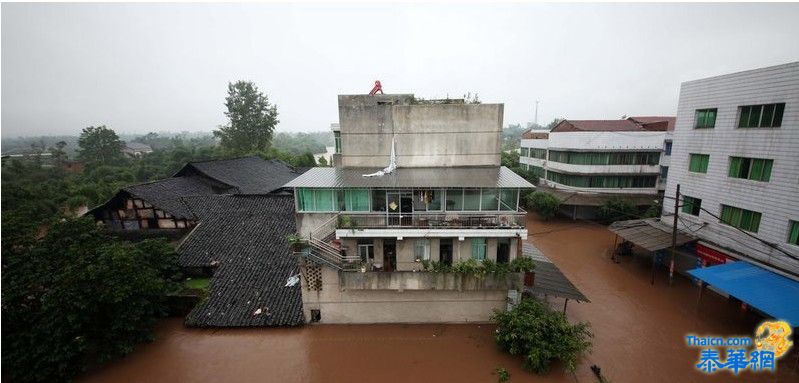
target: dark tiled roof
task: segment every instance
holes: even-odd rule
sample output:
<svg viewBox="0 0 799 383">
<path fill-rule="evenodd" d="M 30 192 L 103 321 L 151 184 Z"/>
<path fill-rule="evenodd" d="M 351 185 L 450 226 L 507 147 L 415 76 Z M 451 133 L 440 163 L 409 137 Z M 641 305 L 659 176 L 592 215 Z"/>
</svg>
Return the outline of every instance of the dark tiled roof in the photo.
<svg viewBox="0 0 799 383">
<path fill-rule="evenodd" d="M 433 188 L 444 187 L 507 188 L 536 188 L 532 184 L 506 167 L 441 167 L 419 168 L 398 168 L 393 172 L 384 176 L 368 177 L 362 175 L 372 173 L 380 169 L 374 168 L 354 168 L 320 167 L 313 168 L 285 185 L 291 187 L 331 188 L 358 187 L 429 187 Z"/>
<path fill-rule="evenodd" d="M 123 188 L 122 190 L 134 196 L 144 200 L 158 208 L 163 210 L 173 215 L 178 218 L 186 218 L 190 219 L 194 218 L 193 214 L 180 199 L 182 197 L 212 194 L 230 192 L 230 187 L 220 187 L 200 177 L 192 176 L 187 177 L 180 177 L 170 178 L 134 185 Z"/>
<path fill-rule="evenodd" d="M 237 158 L 192 162 L 184 166 L 175 176 L 184 176 L 189 174 L 198 173 L 215 180 L 237 188 L 239 194 L 266 194 L 281 188 L 286 183 L 297 177 L 300 173 L 284 162 L 277 160 L 264 160 L 255 156 Z"/>
<path fill-rule="evenodd" d="M 674 125 L 676 121 L 676 117 L 662 116 L 644 116 L 640 117 L 630 117 L 626 119 L 612 120 L 564 120 L 551 129 L 552 132 L 568 132 L 591 131 L 606 131 L 610 132 L 627 131 L 670 131 L 674 129 Z"/>
<path fill-rule="evenodd" d="M 628 118 L 641 124 L 645 129 L 649 130 L 662 131 L 664 126 L 666 131 L 673 131 L 676 121 L 676 117 L 666 116 L 636 116 Z"/>
<path fill-rule="evenodd" d="M 294 217 L 294 200 L 291 196 L 218 195 L 184 198 L 184 203 L 199 217 L 200 222 L 178 247 L 180 266 L 191 267 L 208 266 L 213 264 L 219 266 L 211 281 L 208 299 L 193 309 L 186 319 L 188 326 L 208 327 L 289 326 L 299 325 L 304 322 L 300 286 L 286 287 L 287 278 L 297 272 L 297 263 L 290 251 L 287 236 L 296 231 Z M 260 308 L 262 313 L 254 314 Z"/>
</svg>

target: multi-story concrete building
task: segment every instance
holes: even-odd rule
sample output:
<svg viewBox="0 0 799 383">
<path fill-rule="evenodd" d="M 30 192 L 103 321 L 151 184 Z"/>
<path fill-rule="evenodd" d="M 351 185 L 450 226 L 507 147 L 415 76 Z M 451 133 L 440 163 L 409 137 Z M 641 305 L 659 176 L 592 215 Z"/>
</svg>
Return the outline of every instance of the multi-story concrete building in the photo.
<svg viewBox="0 0 799 383">
<path fill-rule="evenodd" d="M 416 322 L 451 322 L 488 321 L 493 310 L 505 307 L 509 290 L 515 289 L 520 275 L 472 280 L 461 275 L 426 272 L 424 265 L 435 264 L 452 266 L 469 259 L 508 263 L 521 254 L 521 241 L 526 238 L 525 213 L 519 206 L 520 192 L 535 187 L 500 163 L 503 104 L 467 104 L 460 100 L 421 101 L 410 95 L 339 95 L 339 126 L 334 127 L 338 147 L 334 167 L 314 168 L 287 184 L 295 192 L 298 232 L 309 244 L 299 252 L 301 261 L 303 306 L 307 320 L 329 323 Z"/>
<path fill-rule="evenodd" d="M 674 206 L 669 197 L 675 196 L 677 185 L 681 185 L 680 207 L 678 226 L 699 238 L 696 251 L 700 261 L 706 265 L 724 263 L 730 260 L 744 260 L 799 280 L 799 163 L 799 62 L 685 82 L 681 86 L 671 163 L 665 194 L 667 198 L 663 212 L 663 220 L 673 221 Z M 697 259 L 683 259 L 682 269 L 695 267 Z"/>
<path fill-rule="evenodd" d="M 563 120 L 549 131 L 531 130 L 522 134 L 520 162 L 540 177 L 540 184 L 545 190 L 555 193 L 563 202 L 564 212 L 575 217 L 591 218 L 596 208 L 610 197 L 621 196 L 629 199 L 638 205 L 651 205 L 665 186 L 671 147 L 666 135 L 674 126 L 674 117 L 632 117 L 618 120 Z"/>
</svg>

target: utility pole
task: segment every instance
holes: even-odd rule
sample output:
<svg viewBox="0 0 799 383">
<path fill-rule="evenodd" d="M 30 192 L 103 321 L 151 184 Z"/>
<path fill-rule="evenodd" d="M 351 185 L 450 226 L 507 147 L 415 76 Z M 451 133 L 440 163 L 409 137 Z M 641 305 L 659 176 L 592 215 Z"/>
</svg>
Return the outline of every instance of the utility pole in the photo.
<svg viewBox="0 0 799 383">
<path fill-rule="evenodd" d="M 672 241 L 671 250 L 671 256 L 669 274 L 669 284 L 672 285 L 673 281 L 673 277 L 675 266 L 676 247 L 677 237 L 677 226 L 679 210 L 680 184 L 677 184 L 676 187 L 674 216 L 673 221 Z"/>
<path fill-rule="evenodd" d="M 535 103 L 535 111 L 534 124 L 537 125 L 538 125 L 538 108 L 539 100 L 536 100 Z"/>
</svg>

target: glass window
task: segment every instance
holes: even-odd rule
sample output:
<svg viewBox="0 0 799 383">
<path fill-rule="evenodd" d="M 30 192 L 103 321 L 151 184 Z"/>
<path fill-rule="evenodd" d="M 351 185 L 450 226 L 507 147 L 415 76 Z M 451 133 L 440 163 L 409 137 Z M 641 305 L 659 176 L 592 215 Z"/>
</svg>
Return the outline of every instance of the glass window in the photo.
<svg viewBox="0 0 799 383">
<path fill-rule="evenodd" d="M 334 195 L 333 190 L 329 189 L 314 189 L 314 195 L 315 211 L 336 211 L 334 203 Z"/>
<path fill-rule="evenodd" d="M 374 261 L 374 247 L 373 240 L 359 239 L 357 243 L 358 249 L 358 254 L 362 262 L 370 263 Z"/>
<path fill-rule="evenodd" d="M 500 210 L 509 211 L 517 211 L 518 189 L 500 189 Z"/>
<path fill-rule="evenodd" d="M 660 168 L 661 170 L 660 174 L 661 180 L 666 180 L 668 176 L 668 171 L 669 167 L 665 166 L 661 166 Z"/>
<path fill-rule="evenodd" d="M 413 201 L 414 211 L 441 211 L 441 206 L 442 190 L 436 189 L 416 189 L 413 193 Z"/>
<path fill-rule="evenodd" d="M 773 104 L 741 106 L 739 109 L 739 117 L 738 128 L 744 128 L 773 127 L 780 127 L 784 111 L 785 103 L 777 103 Z"/>
<path fill-rule="evenodd" d="M 665 142 L 665 147 L 664 149 L 665 155 L 671 155 L 672 147 L 673 142 Z"/>
<path fill-rule="evenodd" d="M 498 190 L 496 189 L 482 189 L 481 210 L 486 211 L 495 211 L 499 209 Z"/>
<path fill-rule="evenodd" d="M 417 239 L 415 242 L 414 249 L 415 259 L 422 260 L 430 260 L 430 243 L 428 239 Z"/>
<path fill-rule="evenodd" d="M 449 211 L 459 211 L 463 210 L 463 189 L 447 189 L 446 194 L 446 204 L 445 208 Z"/>
<path fill-rule="evenodd" d="M 341 210 L 346 211 L 369 211 L 370 194 L 368 189 L 344 189 L 339 192 L 339 205 L 341 206 Z"/>
<path fill-rule="evenodd" d="M 487 246 L 485 238 L 472 238 L 471 242 L 472 248 L 472 258 L 478 261 L 483 261 L 486 257 L 486 252 Z"/>
<path fill-rule="evenodd" d="M 789 233 L 788 242 L 795 245 L 799 245 L 799 222 L 797 221 L 789 221 Z"/>
<path fill-rule="evenodd" d="M 334 139 L 335 149 L 335 153 L 341 153 L 341 135 L 340 131 L 334 131 Z"/>
<path fill-rule="evenodd" d="M 698 216 L 701 210 L 701 199 L 683 195 L 683 201 L 682 212 L 688 214 L 695 215 L 693 216 Z"/>
<path fill-rule="evenodd" d="M 694 128 L 698 129 L 709 128 L 714 128 L 716 119 L 717 109 L 701 109 L 696 111 Z"/>
<path fill-rule="evenodd" d="M 470 211 L 476 211 L 480 210 L 480 200 L 481 196 L 480 193 L 480 189 L 463 189 L 463 210 Z"/>
<path fill-rule="evenodd" d="M 761 218 L 761 213 L 744 209 L 726 205 L 722 205 L 721 222 L 740 229 L 756 233 L 758 231 Z"/>
<path fill-rule="evenodd" d="M 703 154 L 699 154 L 691 153 L 689 163 L 689 171 L 693 172 L 702 173 L 707 173 L 708 166 L 709 162 L 709 155 Z"/>
<path fill-rule="evenodd" d="M 730 157 L 730 162 L 728 176 L 732 178 L 737 178 L 748 179 L 765 182 L 769 182 L 771 171 L 773 164 L 773 160 L 767 159 L 748 158 L 742 157 Z"/>
<path fill-rule="evenodd" d="M 386 212 L 386 189 L 373 189 L 372 192 L 372 211 L 379 212 Z"/>
</svg>

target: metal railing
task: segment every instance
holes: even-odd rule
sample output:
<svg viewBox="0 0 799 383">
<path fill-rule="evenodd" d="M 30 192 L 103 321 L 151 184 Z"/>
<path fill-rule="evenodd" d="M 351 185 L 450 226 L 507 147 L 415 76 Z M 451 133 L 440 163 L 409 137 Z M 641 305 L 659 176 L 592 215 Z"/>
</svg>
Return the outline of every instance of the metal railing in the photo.
<svg viewBox="0 0 799 383">
<path fill-rule="evenodd" d="M 310 260 L 318 264 L 329 266 L 337 270 L 356 270 L 361 257 L 355 256 L 346 256 L 342 255 L 339 249 L 326 242 L 333 238 L 335 234 L 335 230 L 339 219 L 339 215 L 334 215 L 310 233 L 306 248 L 294 253 L 299 256 Z"/>
<path fill-rule="evenodd" d="M 340 213 L 337 229 L 390 228 L 408 228 L 441 229 L 457 228 L 474 229 L 515 228 L 524 228 L 526 221 L 526 211 L 507 211 L 503 212 L 486 212 L 464 213 L 442 212 L 384 213 Z"/>
</svg>

